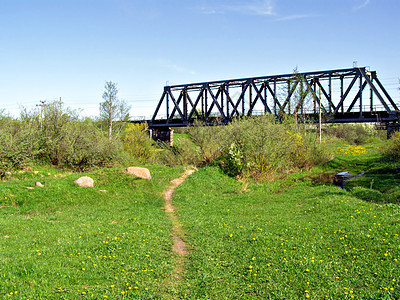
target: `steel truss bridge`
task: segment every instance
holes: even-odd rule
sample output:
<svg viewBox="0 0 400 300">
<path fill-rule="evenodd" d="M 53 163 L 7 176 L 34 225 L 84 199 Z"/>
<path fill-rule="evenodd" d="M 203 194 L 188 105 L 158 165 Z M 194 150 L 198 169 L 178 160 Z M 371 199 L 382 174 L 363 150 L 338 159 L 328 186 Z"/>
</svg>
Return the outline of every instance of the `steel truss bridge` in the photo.
<svg viewBox="0 0 400 300">
<path fill-rule="evenodd" d="M 198 123 L 204 125 L 227 124 L 236 118 L 264 114 L 274 115 L 278 120 L 287 115 L 294 115 L 298 118 L 312 122 L 318 122 L 320 115 L 324 123 L 351 123 L 355 122 L 376 123 L 383 129 L 392 130 L 398 129 L 400 113 L 398 107 L 379 80 L 376 71 L 370 71 L 367 67 L 357 68 L 319 71 L 257 77 L 165 86 L 163 93 L 152 118 L 148 123 L 151 129 L 162 130 L 173 127 L 190 126 Z"/>
</svg>

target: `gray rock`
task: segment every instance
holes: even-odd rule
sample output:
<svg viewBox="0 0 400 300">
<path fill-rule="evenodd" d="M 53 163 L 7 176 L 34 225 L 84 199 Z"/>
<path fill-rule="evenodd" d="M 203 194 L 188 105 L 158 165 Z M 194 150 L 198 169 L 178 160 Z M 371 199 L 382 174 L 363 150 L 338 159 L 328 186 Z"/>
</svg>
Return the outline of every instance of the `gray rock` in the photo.
<svg viewBox="0 0 400 300">
<path fill-rule="evenodd" d="M 135 167 L 128 167 L 126 170 L 126 172 L 132 175 L 145 179 L 151 180 L 151 176 L 150 172 L 147 168 Z"/>
<path fill-rule="evenodd" d="M 87 176 L 82 176 L 73 182 L 82 187 L 90 187 L 90 188 L 94 187 L 94 180 L 91 178 Z"/>
</svg>

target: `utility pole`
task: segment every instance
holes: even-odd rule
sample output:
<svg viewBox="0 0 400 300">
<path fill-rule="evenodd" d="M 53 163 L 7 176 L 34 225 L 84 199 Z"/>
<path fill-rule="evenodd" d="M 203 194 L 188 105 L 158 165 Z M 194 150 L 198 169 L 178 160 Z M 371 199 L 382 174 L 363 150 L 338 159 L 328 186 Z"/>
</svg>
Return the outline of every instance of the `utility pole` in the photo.
<svg viewBox="0 0 400 300">
<path fill-rule="evenodd" d="M 320 145 L 322 142 L 322 122 L 321 105 L 321 89 L 319 86 L 319 135 Z"/>
<path fill-rule="evenodd" d="M 36 107 L 40 106 L 40 112 L 39 116 L 40 128 L 42 131 L 42 125 L 43 111 L 45 107 L 46 103 L 46 101 L 40 100 L 40 104 L 35 105 L 38 106 Z"/>
</svg>

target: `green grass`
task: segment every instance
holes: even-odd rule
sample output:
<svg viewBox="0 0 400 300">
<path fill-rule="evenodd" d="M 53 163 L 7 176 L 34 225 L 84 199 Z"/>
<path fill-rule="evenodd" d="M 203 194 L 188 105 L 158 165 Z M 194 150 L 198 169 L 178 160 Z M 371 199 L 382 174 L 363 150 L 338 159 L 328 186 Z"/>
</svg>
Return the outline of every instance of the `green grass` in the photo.
<svg viewBox="0 0 400 300">
<path fill-rule="evenodd" d="M 283 180 L 261 184 L 250 180 L 241 182 L 227 176 L 217 167 L 206 167 L 191 175 L 175 192 L 173 201 L 179 221 L 183 227 L 182 237 L 187 243 L 191 254 L 186 257 L 181 280 L 172 281 L 176 256 L 172 251 L 172 223 L 163 210 L 162 194 L 171 179 L 181 176 L 183 168 L 169 168 L 155 165 L 149 166 L 153 179 L 149 181 L 131 177 L 119 169 L 104 169 L 89 174 L 95 181 L 95 188 L 88 189 L 76 187 L 72 181 L 86 174 L 76 174 L 40 167 L 35 171 L 12 175 L 10 181 L 0 182 L 0 298 L 33 299 L 190 299 L 353 299 L 400 299 L 400 213 L 398 188 L 400 179 L 395 165 L 382 160 L 377 144 L 364 145 L 365 151 L 354 148 L 347 152 L 331 146 L 336 152 L 336 158 L 328 164 L 308 172 L 293 174 Z M 346 170 L 354 174 L 365 172 L 363 176 L 346 184 L 347 192 L 315 177 Z M 36 181 L 44 182 L 45 188 L 26 189 Z"/>
<path fill-rule="evenodd" d="M 178 177 L 183 169 L 151 166 L 152 181 L 135 178 L 117 169 L 102 170 L 89 174 L 95 181 L 95 189 L 81 188 L 74 185 L 72 181 L 85 174 L 70 174 L 65 175 L 53 170 L 42 170 L 37 173 L 20 174 L 21 179 L 0 183 L 0 294 L 2 298 L 14 297 L 18 299 L 74 299 L 86 297 L 97 299 L 104 298 L 116 299 L 125 297 L 132 298 L 158 298 L 164 291 L 159 289 L 163 281 L 171 272 L 171 261 L 173 257 L 171 252 L 170 223 L 163 210 L 162 192 L 172 178 Z M 26 189 L 27 186 L 33 186 L 36 179 L 45 184 L 45 188 Z M 55 179 L 54 173 L 59 173 Z"/>
<path fill-rule="evenodd" d="M 360 146 L 340 145 L 335 147 L 336 152 L 335 159 L 326 165 L 323 169 L 326 172 L 350 171 L 351 174 L 357 174 L 364 173 L 364 175 L 356 179 L 349 181 L 346 185 L 346 189 L 350 190 L 355 196 L 363 200 L 378 203 L 400 203 L 400 164 L 384 158 L 382 154 L 381 150 L 385 145 L 385 141 L 381 141 Z"/>
<path fill-rule="evenodd" d="M 187 240 L 193 249 L 187 271 L 187 279 L 181 298 L 230 299 L 236 298 L 247 299 L 349 299 L 353 298 L 372 299 L 396 299 L 400 297 L 400 273 L 399 269 L 400 253 L 399 227 L 400 223 L 399 194 L 400 177 L 393 163 L 384 161 L 380 152 L 382 142 L 361 146 L 334 145 L 335 159 L 328 164 L 311 171 L 292 175 L 284 180 L 261 184 L 252 182 L 244 184 L 221 174 L 217 168 L 204 168 L 188 179 L 186 184 L 179 188 L 175 197 L 181 218 L 187 233 Z M 354 174 L 365 172 L 364 176 L 346 183 L 346 191 L 332 185 L 330 180 L 314 180 L 317 175 L 334 174 L 346 170 Z"/>
<path fill-rule="evenodd" d="M 330 185 L 316 185 L 310 180 L 297 181 L 283 192 L 277 184 L 249 184 L 245 192 L 241 183 L 225 176 L 217 168 L 204 168 L 187 179 L 186 184 L 178 188 L 175 200 L 182 222 L 187 233 L 186 238 L 192 249 L 185 284 L 179 298 L 203 299 L 304 299 L 308 296 L 312 299 L 344 299 L 353 297 L 365 299 L 395 299 L 400 297 L 400 242 L 399 235 L 400 211 L 398 205 L 378 205 L 358 199 L 337 187 Z"/>
</svg>

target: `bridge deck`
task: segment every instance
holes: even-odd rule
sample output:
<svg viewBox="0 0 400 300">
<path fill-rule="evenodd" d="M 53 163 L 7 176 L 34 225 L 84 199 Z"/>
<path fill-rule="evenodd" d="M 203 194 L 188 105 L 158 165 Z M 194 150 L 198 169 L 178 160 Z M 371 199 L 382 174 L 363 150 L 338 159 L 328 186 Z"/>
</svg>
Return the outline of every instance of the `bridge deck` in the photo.
<svg viewBox="0 0 400 300">
<path fill-rule="evenodd" d="M 375 71 L 370 71 L 365 68 L 342 69 L 257 77 L 165 86 L 163 93 L 152 118 L 148 123 L 150 128 L 158 128 L 191 126 L 197 122 L 205 125 L 226 124 L 237 118 L 246 117 L 262 114 L 269 114 L 279 119 L 286 115 L 296 115 L 311 122 L 318 122 L 320 110 L 323 122 L 334 123 L 346 123 L 355 122 L 395 124 L 399 123 L 399 109 L 379 80 Z"/>
</svg>

